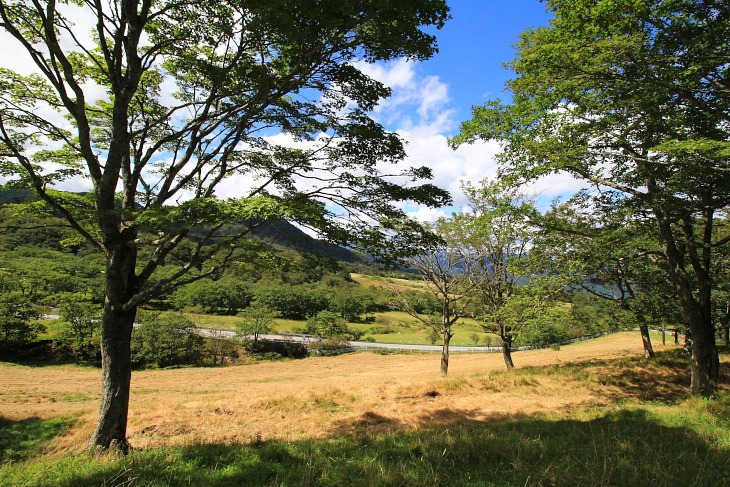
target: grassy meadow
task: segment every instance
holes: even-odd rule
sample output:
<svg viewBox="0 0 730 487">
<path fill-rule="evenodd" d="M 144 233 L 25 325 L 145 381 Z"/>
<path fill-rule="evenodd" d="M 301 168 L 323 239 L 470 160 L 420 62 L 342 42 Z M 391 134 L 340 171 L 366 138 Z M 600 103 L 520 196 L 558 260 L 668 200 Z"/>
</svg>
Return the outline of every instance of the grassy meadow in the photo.
<svg viewBox="0 0 730 487">
<path fill-rule="evenodd" d="M 660 356 L 652 361 L 643 359 L 639 334 L 625 332 L 564 347 L 514 353 L 517 371 L 507 372 L 499 354 L 462 354 L 452 357 L 449 378 L 438 378 L 438 358 L 427 354 L 386 355 L 363 353 L 246 365 L 133 371 L 128 435 L 134 451 L 126 457 L 94 458 L 85 452 L 85 443 L 93 430 L 100 385 L 99 370 L 75 366 L 32 367 L 0 363 L 0 485 L 94 486 L 381 485 L 467 485 L 502 486 L 582 485 L 711 486 L 730 485 L 730 387 L 725 379 L 717 399 L 707 400 L 688 397 L 688 360 L 675 345 L 655 343 Z M 723 372 L 730 364 L 730 356 L 723 354 Z"/>
<path fill-rule="evenodd" d="M 397 311 L 375 313 L 375 321 L 371 323 L 362 323 L 348 322 L 347 325 L 350 329 L 362 331 L 364 337 L 372 337 L 373 341 L 383 343 L 413 344 L 430 345 L 428 338 L 428 332 L 423 325 L 405 312 Z M 476 321 L 469 318 L 461 318 L 453 327 L 455 334 L 451 341 L 451 345 L 462 346 L 472 346 L 476 345 L 470 335 L 476 333 L 479 337 L 478 345 L 484 345 L 484 339 L 489 339 L 489 343 L 496 346 L 498 342 L 498 337 L 487 333 L 478 325 Z M 204 328 L 224 330 L 235 330 L 235 323 L 241 319 L 236 316 L 217 315 L 189 312 L 183 314 L 193 322 Z M 307 321 L 276 318 L 273 327 L 277 333 L 292 333 L 305 327 Z M 373 333 L 374 329 L 382 333 Z"/>
</svg>

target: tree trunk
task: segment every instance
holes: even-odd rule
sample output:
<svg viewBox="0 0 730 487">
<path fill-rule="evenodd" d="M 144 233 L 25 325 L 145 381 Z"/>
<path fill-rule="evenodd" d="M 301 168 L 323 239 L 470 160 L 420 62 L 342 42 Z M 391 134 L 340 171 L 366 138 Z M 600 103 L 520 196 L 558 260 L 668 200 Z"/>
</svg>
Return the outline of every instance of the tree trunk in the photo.
<svg viewBox="0 0 730 487">
<path fill-rule="evenodd" d="M 726 326 L 723 329 L 723 342 L 725 346 L 728 346 L 730 338 L 730 327 Z"/>
<path fill-rule="evenodd" d="M 117 312 L 106 306 L 102 324 L 101 351 L 102 355 L 102 393 L 100 402 L 98 423 L 89 445 L 96 453 L 115 451 L 126 454 L 130 447 L 126 437 L 131 377 L 131 357 L 130 346 L 132 329 L 136 312 Z"/>
<path fill-rule="evenodd" d="M 713 211 L 709 209 L 703 212 L 702 222 L 694 219 L 690 213 L 683 215 L 681 225 L 689 243 L 686 248 L 675 241 L 671 219 L 667 218 L 663 211 L 657 208 L 656 213 L 660 236 L 664 243 L 665 252 L 669 265 L 669 270 L 676 292 L 689 325 L 692 340 L 691 379 L 691 394 L 709 397 L 714 394 L 719 374 L 719 357 L 715 341 L 715 332 L 711 314 L 711 303 L 712 285 L 710 271 L 712 264 L 712 245 Z M 695 242 L 695 227 L 699 222 L 703 225 L 702 245 L 698 246 Z M 693 279 L 689 276 L 686 265 L 689 260 L 695 275 Z"/>
<path fill-rule="evenodd" d="M 102 373 L 102 390 L 97 427 L 89 442 L 90 448 L 96 453 L 111 451 L 127 454 L 130 447 L 126 437 L 131 377 L 131 337 L 137 310 L 136 306 L 125 309 L 124 305 L 135 292 L 135 278 L 136 248 L 130 241 L 124 241 L 124 236 L 130 239 L 131 235 L 121 235 L 113 251 L 107 251 L 106 284 L 105 299 L 101 335 Z"/>
<path fill-rule="evenodd" d="M 690 294 L 682 303 L 689 322 L 689 331 L 692 342 L 691 375 L 691 394 L 709 397 L 714 394 L 719 374 L 719 357 L 715 341 L 715 331 L 711 316 L 709 299 L 698 299 L 699 303 L 692 299 Z M 702 298 L 702 291 L 699 296 Z"/>
<path fill-rule="evenodd" d="M 511 339 L 502 337 L 502 349 L 503 355 L 507 369 L 511 370 L 515 369 L 514 363 L 513 363 L 511 355 Z"/>
<path fill-rule="evenodd" d="M 650 359 L 655 357 L 655 355 L 651 341 L 648 327 L 643 317 L 639 317 L 639 327 L 643 343 L 644 350 L 644 354 L 645 358 Z"/>
<path fill-rule="evenodd" d="M 451 335 L 451 333 L 447 331 L 444 334 L 442 350 L 440 368 L 440 373 L 441 377 L 446 377 L 448 373 L 449 359 L 449 346 Z"/>
<path fill-rule="evenodd" d="M 691 369 L 692 373 L 691 384 L 691 393 L 697 395 L 708 397 L 712 396 L 715 390 L 719 374 L 719 357 L 715 341 L 714 327 L 710 326 L 699 326 L 690 322 L 690 327 L 692 342 L 692 348 Z"/>
</svg>

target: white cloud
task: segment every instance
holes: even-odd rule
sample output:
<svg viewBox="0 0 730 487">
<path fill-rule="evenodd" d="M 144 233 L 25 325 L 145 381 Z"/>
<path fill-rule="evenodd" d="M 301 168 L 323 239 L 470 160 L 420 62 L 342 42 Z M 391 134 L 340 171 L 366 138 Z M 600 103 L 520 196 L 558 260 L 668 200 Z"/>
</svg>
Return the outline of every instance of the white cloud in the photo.
<svg viewBox="0 0 730 487">
<path fill-rule="evenodd" d="M 416 75 L 415 70 L 415 63 L 410 63 L 405 59 L 400 59 L 390 63 L 372 63 L 360 62 L 356 63 L 356 67 L 364 73 L 374 79 L 392 88 L 400 88 L 409 86 Z"/>
<path fill-rule="evenodd" d="M 447 108 L 450 98 L 448 92 L 448 86 L 436 76 L 420 76 L 417 70 L 418 63 L 401 59 L 387 64 L 380 63 L 376 64 L 359 63 L 355 65 L 366 74 L 392 88 L 393 92 L 392 96 L 382 101 L 374 111 L 373 116 L 386 126 L 401 128 L 410 128 L 424 125 L 431 126 L 441 132 L 451 130 L 455 125 L 453 118 L 453 110 Z"/>
<path fill-rule="evenodd" d="M 369 65 L 361 62 L 358 66 L 362 71 L 392 88 L 394 95 L 381 103 L 373 115 L 382 123 L 399 134 L 407 143 L 407 155 L 402 167 L 417 166 L 429 166 L 433 173 L 432 183 L 448 191 L 453 199 L 453 208 L 435 209 L 403 207 L 406 212 L 422 221 L 431 221 L 463 206 L 467 202 L 461 191 L 461 181 L 476 182 L 486 178 L 494 179 L 497 175 L 496 155 L 502 151 L 497 141 L 480 141 L 452 150 L 448 145 L 448 137 L 454 134 L 459 122 L 454 119 L 456 111 L 450 104 L 449 86 L 436 76 L 421 76 L 416 63 L 400 60 L 386 64 Z M 584 185 L 567 174 L 554 174 L 535 182 L 534 189 L 548 200 L 560 195 L 572 194 Z"/>
<path fill-rule="evenodd" d="M 428 223 L 432 223 L 442 217 L 446 216 L 450 214 L 450 212 L 443 209 L 436 209 L 430 208 L 422 207 L 412 211 L 406 211 L 408 215 L 412 218 L 421 222 Z"/>
<path fill-rule="evenodd" d="M 420 85 L 420 105 L 418 109 L 418 113 L 422 118 L 427 118 L 431 112 L 436 111 L 449 101 L 448 88 L 446 84 L 442 83 L 438 77 L 434 76 L 428 76 Z"/>
<path fill-rule="evenodd" d="M 464 206 L 467 202 L 461 190 L 462 181 L 478 182 L 484 179 L 493 179 L 497 177 L 498 165 L 495 157 L 502 151 L 497 141 L 478 141 L 470 145 L 463 145 L 454 150 L 449 147 L 445 135 L 430 133 L 421 127 L 411 131 L 402 131 L 398 133 L 408 141 L 407 157 L 404 163 L 409 166 L 429 166 L 433 173 L 432 183 L 448 191 L 453 199 L 453 208 L 447 210 L 447 214 Z M 586 185 L 565 173 L 548 175 L 534 183 L 534 191 L 548 201 L 559 195 L 571 195 Z M 412 215 L 422 220 L 421 215 L 434 214 L 421 209 L 408 213 L 417 213 L 421 216 Z"/>
</svg>

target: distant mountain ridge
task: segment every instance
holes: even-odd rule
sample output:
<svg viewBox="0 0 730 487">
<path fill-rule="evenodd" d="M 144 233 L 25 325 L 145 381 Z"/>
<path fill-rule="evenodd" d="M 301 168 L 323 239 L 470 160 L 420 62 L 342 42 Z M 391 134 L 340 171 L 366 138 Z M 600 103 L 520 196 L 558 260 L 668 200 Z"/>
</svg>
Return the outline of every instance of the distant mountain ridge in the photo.
<svg viewBox="0 0 730 487">
<path fill-rule="evenodd" d="M 268 221 L 253 230 L 251 234 L 254 239 L 268 242 L 275 245 L 299 251 L 316 253 L 342 262 L 355 263 L 367 263 L 367 258 L 351 250 L 312 237 L 288 221 L 282 220 Z M 38 198 L 31 189 L 6 189 L 0 191 L 0 208 L 8 204 L 15 204 Z M 246 225 L 242 221 L 239 225 Z"/>
</svg>

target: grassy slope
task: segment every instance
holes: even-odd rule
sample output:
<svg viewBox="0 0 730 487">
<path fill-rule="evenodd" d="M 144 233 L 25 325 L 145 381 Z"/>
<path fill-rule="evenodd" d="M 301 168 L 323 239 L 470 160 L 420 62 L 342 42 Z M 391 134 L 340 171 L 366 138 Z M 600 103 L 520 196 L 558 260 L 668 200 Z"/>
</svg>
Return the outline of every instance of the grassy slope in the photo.
<svg viewBox="0 0 730 487">
<path fill-rule="evenodd" d="M 300 415 L 296 421 L 326 421 L 331 427 L 325 435 L 278 437 L 252 429 L 249 438 L 186 438 L 177 425 L 178 443 L 171 437 L 123 458 L 94 459 L 84 453 L 58 453 L 60 439 L 48 440 L 82 421 L 77 414 L 45 419 L 7 419 L 0 423 L 4 464 L 0 468 L 0 485 L 74 486 L 79 485 L 133 485 L 156 486 L 185 485 L 233 486 L 238 485 L 573 485 L 712 486 L 730 485 L 730 396 L 726 378 L 718 399 L 706 400 L 686 397 L 687 359 L 676 349 L 665 350 L 653 363 L 637 357 L 633 347 L 628 355 L 618 353 L 616 337 L 565 347 L 560 356 L 548 351 L 518 353 L 519 362 L 536 364 L 509 373 L 498 369 L 476 372 L 465 355 L 462 369 L 447 380 L 424 381 L 422 375 L 407 376 L 421 361 L 406 355 L 379 359 L 373 354 L 358 354 L 379 370 L 387 360 L 398 362 L 393 370 L 402 370 L 398 385 L 373 388 L 385 402 L 367 402 L 363 388 L 351 393 L 344 381 L 365 364 L 357 356 L 273 364 L 265 368 L 237 367 L 152 372 L 132 380 L 148 388 L 154 379 L 161 390 L 163 376 L 178 384 L 182 377 L 211 377 L 225 373 L 256 372 L 260 382 L 281 380 L 310 365 L 340 381 L 342 389 L 307 397 L 289 393 L 259 403 L 259 408 L 225 412 L 221 425 L 234 426 L 239 417 L 259 412 L 268 416 Z M 575 359 L 583 348 L 603 344 L 610 346 L 605 359 Z M 82 383 L 88 369 L 54 369 L 73 376 L 69 382 Z M 198 398 L 213 395 L 222 383 L 198 386 Z M 544 406 L 534 411 L 516 405 L 532 397 Z M 193 403 L 185 402 L 164 411 L 169 416 Z M 564 361 L 543 366 L 547 357 L 562 356 Z M 573 397 L 579 399 L 549 406 L 556 398 Z M 0 375 L 11 375 L 13 368 L 2 365 Z M 187 419 L 188 429 L 207 427 Z M 285 389 L 285 382 L 273 382 L 270 389 Z M 398 413 L 416 404 L 420 407 L 404 415 Z M 493 407 L 478 407 L 496 397 Z M 723 353 L 723 371 L 727 370 L 728 356 Z M 223 404 L 236 409 L 230 397 Z M 32 400 L 30 389 L 23 400 Z M 19 377 L 25 370 L 14 369 Z"/>
</svg>

